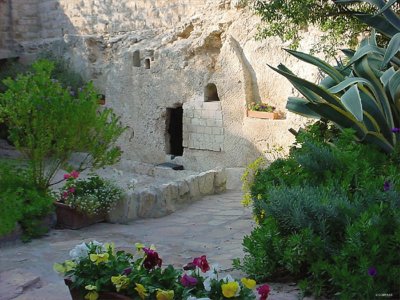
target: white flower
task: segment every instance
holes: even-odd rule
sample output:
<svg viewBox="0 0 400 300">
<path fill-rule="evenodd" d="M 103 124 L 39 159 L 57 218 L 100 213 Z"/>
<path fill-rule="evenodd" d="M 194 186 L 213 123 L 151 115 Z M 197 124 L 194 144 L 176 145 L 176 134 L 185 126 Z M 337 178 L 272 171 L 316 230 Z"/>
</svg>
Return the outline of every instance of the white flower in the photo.
<svg viewBox="0 0 400 300">
<path fill-rule="evenodd" d="M 88 253 L 89 249 L 86 244 L 85 242 L 74 247 L 69 253 L 70 256 L 73 260 L 80 261 L 81 258 L 84 258 L 88 256 Z"/>
<path fill-rule="evenodd" d="M 88 256 L 89 248 L 86 243 L 81 243 L 73 248 L 69 253 L 69 254 L 73 261 L 74 260 L 78 262 L 83 258 L 87 257 Z M 95 241 L 92 241 L 88 244 L 91 245 L 98 246 L 98 249 L 102 251 L 104 251 L 104 247 L 103 244 L 94 240 Z"/>
<path fill-rule="evenodd" d="M 223 280 L 225 283 L 234 282 L 235 281 L 233 277 L 229 274 L 223 278 Z"/>
<path fill-rule="evenodd" d="M 211 277 L 213 279 L 217 279 L 218 276 L 217 276 L 219 269 L 220 269 L 218 264 L 215 264 L 210 266 L 210 270 L 204 273 L 200 272 L 200 276 L 204 278 L 208 278 Z"/>
<path fill-rule="evenodd" d="M 218 278 L 218 274 L 217 269 L 218 271 L 219 267 L 218 265 L 211 265 L 210 270 L 205 273 L 200 273 L 200 274 L 204 279 L 205 277 L 204 283 L 203 281 L 204 289 L 209 292 L 210 290 L 211 292 L 211 281 L 215 279 L 216 281 Z"/>
</svg>

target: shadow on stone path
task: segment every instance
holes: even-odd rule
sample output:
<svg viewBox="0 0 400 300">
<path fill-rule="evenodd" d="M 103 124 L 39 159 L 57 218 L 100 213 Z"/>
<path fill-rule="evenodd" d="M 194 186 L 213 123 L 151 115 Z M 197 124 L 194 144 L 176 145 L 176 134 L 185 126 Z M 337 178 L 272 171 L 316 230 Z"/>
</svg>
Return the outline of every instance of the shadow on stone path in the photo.
<svg viewBox="0 0 400 300">
<path fill-rule="evenodd" d="M 21 300 L 63 300 L 70 299 L 69 292 L 62 279 L 53 271 L 52 266 L 54 262 L 60 262 L 68 258 L 69 250 L 83 241 L 96 240 L 100 242 L 114 242 L 117 248 L 128 250 L 133 249 L 136 242 L 140 242 L 146 245 L 155 244 L 164 263 L 180 267 L 190 261 L 195 257 L 205 254 L 211 264 L 219 264 L 223 270 L 233 275 L 240 275 L 238 271 L 232 270 L 232 258 L 243 257 L 243 252 L 241 244 L 244 236 L 250 233 L 254 223 L 251 218 L 251 210 L 241 207 L 241 191 L 230 191 L 223 194 L 205 197 L 187 207 L 168 216 L 157 219 L 144 219 L 131 222 L 126 225 L 101 223 L 79 230 L 52 230 L 47 237 L 35 240 L 27 244 L 18 244 L 0 249 L 0 294 L 0 300 L 12 299 Z M 4 278 L 17 271 L 5 272 L 19 268 L 22 274 L 31 274 L 40 276 L 41 286 L 37 284 L 17 297 L 9 298 L 5 289 L 14 288 L 9 284 L 5 284 Z M 268 299 L 276 300 L 291 299 L 298 299 L 298 290 L 296 286 L 271 284 L 273 291 Z"/>
</svg>

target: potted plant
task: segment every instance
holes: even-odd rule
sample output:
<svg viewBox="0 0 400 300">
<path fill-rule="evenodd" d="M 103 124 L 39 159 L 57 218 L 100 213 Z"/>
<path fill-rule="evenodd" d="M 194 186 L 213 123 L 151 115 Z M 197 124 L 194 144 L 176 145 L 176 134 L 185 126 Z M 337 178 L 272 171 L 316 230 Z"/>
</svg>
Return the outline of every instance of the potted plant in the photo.
<svg viewBox="0 0 400 300">
<path fill-rule="evenodd" d="M 96 175 L 93 175 L 86 179 L 77 179 L 79 176 L 79 172 L 73 171 L 63 176 L 66 181 L 65 185 L 61 190 L 57 202 L 55 202 L 57 218 L 57 226 L 60 228 L 77 229 L 99 222 L 104 221 L 108 213 L 115 205 L 122 195 L 122 190 L 109 181 L 103 179 Z"/>
<path fill-rule="evenodd" d="M 238 299 L 247 300 L 256 299 L 253 289 L 256 285 L 255 281 L 244 277 L 240 281 L 233 279 L 231 275 L 220 276 L 216 266 L 210 266 L 205 256 L 198 257 L 184 267 L 183 270 L 175 269 L 172 265 L 162 268 L 162 261 L 154 246 L 148 248 L 141 244 L 136 244 L 135 255 L 124 251 L 116 251 L 113 244 L 104 244 L 94 241 L 78 245 L 70 251 L 71 259 L 59 264 L 54 264 L 54 269 L 65 277 L 65 282 L 68 286 L 73 300 L 87 299 L 92 300 L 103 299 L 120 299 L 129 300 L 133 299 L 182 300 L 194 300 L 198 299 L 207 300 Z M 262 299 L 266 300 L 270 289 L 266 284 L 257 289 Z"/>
<path fill-rule="evenodd" d="M 251 102 L 248 106 L 247 112 L 247 116 L 250 117 L 254 118 L 271 119 L 278 119 L 279 117 L 279 113 L 275 111 L 276 109 L 275 107 L 263 102 L 255 103 L 257 102 Z"/>
</svg>

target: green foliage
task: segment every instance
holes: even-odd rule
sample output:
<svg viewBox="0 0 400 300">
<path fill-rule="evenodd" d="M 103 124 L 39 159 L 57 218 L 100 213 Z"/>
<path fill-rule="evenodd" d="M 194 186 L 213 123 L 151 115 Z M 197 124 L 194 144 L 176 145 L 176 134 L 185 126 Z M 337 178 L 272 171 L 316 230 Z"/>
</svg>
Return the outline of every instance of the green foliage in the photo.
<svg viewBox="0 0 400 300">
<path fill-rule="evenodd" d="M 44 191 L 38 190 L 33 181 L 29 169 L 24 168 L 2 163 L 0 166 L 0 210 L 1 218 L 0 235 L 10 232 L 14 229 L 16 222 L 20 224 L 24 233 L 23 239 L 28 240 L 34 237 L 40 236 L 47 232 L 49 228 L 46 224 L 43 224 L 43 219 L 53 211 L 53 203 L 54 199 Z"/>
<path fill-rule="evenodd" d="M 334 56 L 338 47 L 348 45 L 353 48 L 357 43 L 357 36 L 361 33 L 365 32 L 368 28 L 365 22 L 366 17 L 374 13 L 379 9 L 364 1 L 330 1 L 308 0 L 274 0 L 270 1 L 262 0 L 256 0 L 253 5 L 254 10 L 261 17 L 262 21 L 257 38 L 263 38 L 275 36 L 279 37 L 284 41 L 290 41 L 292 50 L 297 48 L 301 39 L 301 34 L 302 30 L 306 29 L 311 25 L 315 26 L 324 32 L 321 43 L 314 45 L 314 51 L 323 51 L 330 56 Z M 392 8 L 399 12 L 400 7 L 396 4 L 392 3 Z M 385 3 L 382 1 L 373 1 L 376 3 Z"/>
<path fill-rule="evenodd" d="M 52 78 L 56 80 L 61 84 L 63 88 L 65 88 L 70 91 L 74 95 L 78 95 L 80 89 L 82 89 L 86 84 L 82 76 L 78 73 L 72 70 L 68 61 L 61 57 L 57 56 L 50 52 L 44 52 L 39 55 L 39 58 L 42 59 L 48 60 L 54 63 L 54 68 L 52 72 Z"/>
<path fill-rule="evenodd" d="M 119 118 L 109 109 L 98 110 L 97 94 L 91 83 L 87 85 L 74 97 L 70 90 L 66 89 L 57 81 L 50 78 L 54 67 L 52 62 L 45 60 L 40 60 L 33 64 L 34 73 L 18 76 L 16 80 L 8 79 L 4 81 L 8 89 L 5 93 L 0 94 L 0 118 L 4 119 L 9 126 L 10 138 L 20 152 L 26 155 L 30 162 L 33 173 L 33 179 L 37 187 L 42 190 L 46 190 L 49 186 L 54 175 L 60 167 L 66 164 L 72 153 L 77 152 L 87 152 L 86 158 L 81 162 L 80 170 L 90 167 L 98 168 L 108 164 L 113 164 L 119 159 L 121 151 L 115 144 L 116 140 L 125 129 L 120 125 Z"/>
<path fill-rule="evenodd" d="M 387 155 L 370 145 L 354 142 L 353 131 L 347 130 L 337 133 L 323 123 L 317 123 L 297 133 L 296 142 L 287 158 L 278 159 L 265 169 L 256 169 L 253 181 L 248 182 L 255 217 L 259 224 L 243 242 L 244 250 L 246 254 L 242 262 L 236 260 L 234 265 L 259 280 L 278 280 L 283 279 L 301 280 L 301 287 L 305 293 L 348 299 L 359 297 L 372 300 L 376 294 L 391 293 L 395 298 L 399 296 L 396 286 L 399 275 L 399 263 L 397 255 L 399 251 L 400 206 L 399 179 L 400 169 L 398 146 L 391 155 Z M 378 275 L 371 276 L 368 272 L 372 268 L 376 268 Z"/>
<path fill-rule="evenodd" d="M 387 34 L 391 38 L 387 47 L 378 47 L 375 31 L 369 38 L 362 41 L 356 52 L 345 51 L 350 60 L 346 66 L 341 65 L 334 67 L 315 57 L 304 53 L 288 50 L 288 52 L 297 58 L 320 68 L 327 76 L 319 86 L 296 76 L 285 66 L 281 64 L 274 70 L 287 78 L 305 98 L 289 97 L 287 105 L 287 109 L 295 113 L 312 118 L 322 118 L 332 121 L 339 129 L 350 128 L 356 130 L 356 140 L 374 144 L 387 153 L 392 152 L 397 142 L 397 136 L 393 134 L 392 129 L 400 127 L 400 100 L 399 96 L 400 68 L 400 61 L 398 57 L 400 41 L 400 18 L 389 8 L 383 12 L 382 20 L 378 23 L 394 27 L 393 32 Z M 340 2 L 356 2 L 344 0 Z"/>
<path fill-rule="evenodd" d="M 32 70 L 30 66 L 19 63 L 16 59 L 8 59 L 6 60 L 0 64 L 0 93 L 2 93 L 6 91 L 7 90 L 7 86 L 3 83 L 4 80 L 8 78 L 16 79 L 18 75 L 25 74 Z"/>
<path fill-rule="evenodd" d="M 22 217 L 22 207 L 23 203 L 22 198 L 18 196 L 21 192 L 20 182 L 18 182 L 20 178 L 15 176 L 15 175 L 12 171 L 11 167 L 1 163 L 0 168 L 0 236 L 7 234 L 13 231 L 17 223 Z"/>
</svg>

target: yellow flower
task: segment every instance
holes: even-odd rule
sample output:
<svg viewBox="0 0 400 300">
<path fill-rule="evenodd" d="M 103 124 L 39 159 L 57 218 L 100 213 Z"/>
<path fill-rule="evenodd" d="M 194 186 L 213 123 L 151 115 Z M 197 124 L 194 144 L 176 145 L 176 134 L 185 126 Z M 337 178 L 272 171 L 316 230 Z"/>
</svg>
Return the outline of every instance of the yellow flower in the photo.
<svg viewBox="0 0 400 300">
<path fill-rule="evenodd" d="M 171 290 L 166 291 L 158 289 L 157 291 L 156 298 L 158 300 L 173 300 L 174 298 L 174 292 L 175 291 Z"/>
<path fill-rule="evenodd" d="M 128 287 L 129 283 L 129 278 L 125 275 L 119 275 L 117 276 L 112 276 L 111 278 L 111 282 L 115 285 L 117 292 L 120 292 L 121 289 L 125 289 Z"/>
<path fill-rule="evenodd" d="M 135 245 L 137 252 L 141 252 L 144 247 L 145 247 L 144 244 L 140 243 L 135 243 Z"/>
<path fill-rule="evenodd" d="M 253 289 L 256 285 L 256 281 L 252 279 L 244 278 L 242 278 L 241 281 L 245 287 L 249 289 Z"/>
<path fill-rule="evenodd" d="M 141 299 L 146 299 L 144 298 L 148 296 L 148 295 L 145 287 L 141 284 L 135 283 L 136 287 L 135 289 L 138 293 L 138 294 Z"/>
<path fill-rule="evenodd" d="M 91 261 L 96 263 L 97 265 L 103 262 L 107 262 L 109 257 L 109 254 L 107 253 L 103 253 L 101 254 L 90 254 L 90 259 Z"/>
<path fill-rule="evenodd" d="M 86 288 L 85 289 L 89 291 L 90 292 L 86 294 L 85 297 L 86 300 L 97 300 L 99 296 L 99 295 L 96 290 L 96 286 L 92 285 L 88 285 L 84 287 Z"/>
<path fill-rule="evenodd" d="M 223 295 L 227 298 L 232 298 L 236 296 L 236 295 L 239 291 L 239 286 L 238 282 L 234 281 L 233 282 L 229 282 L 221 285 Z"/>
<path fill-rule="evenodd" d="M 111 253 L 115 254 L 115 243 L 105 243 L 104 246 L 107 252 L 110 252 L 111 250 Z"/>
<path fill-rule="evenodd" d="M 76 266 L 76 263 L 70 260 L 68 260 L 63 263 L 64 264 L 59 264 L 57 263 L 53 264 L 53 269 L 57 272 L 63 274 L 64 274 L 69 271 L 73 270 Z"/>
</svg>

